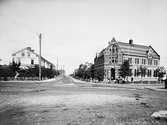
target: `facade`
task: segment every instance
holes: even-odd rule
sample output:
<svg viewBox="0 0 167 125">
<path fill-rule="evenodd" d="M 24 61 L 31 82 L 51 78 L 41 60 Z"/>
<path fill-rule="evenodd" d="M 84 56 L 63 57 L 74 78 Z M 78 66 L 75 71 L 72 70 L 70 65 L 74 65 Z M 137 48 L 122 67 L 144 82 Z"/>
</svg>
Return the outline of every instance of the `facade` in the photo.
<svg viewBox="0 0 167 125">
<path fill-rule="evenodd" d="M 35 64 L 39 64 L 39 55 L 34 52 L 35 51 L 30 48 L 32 47 L 28 47 L 26 48 L 25 48 L 17 52 L 12 54 L 13 60 L 17 62 L 20 62 L 21 64 L 21 68 L 24 68 L 28 66 L 34 66 Z M 52 63 L 45 59 L 46 58 L 41 57 L 41 65 L 42 67 L 55 69 L 55 67 Z"/>
<path fill-rule="evenodd" d="M 97 53 L 95 58 L 94 61 L 95 71 L 101 71 L 103 76 L 103 80 L 105 81 L 114 79 L 118 79 L 119 75 L 118 69 L 119 69 L 122 64 L 124 60 L 129 60 L 130 66 L 130 67 L 132 74 L 133 80 L 138 81 L 142 78 L 143 82 L 145 80 L 151 80 L 153 81 L 158 79 L 157 76 L 156 70 L 159 66 L 160 60 L 160 55 L 150 46 L 138 45 L 133 43 L 133 40 L 129 40 L 129 43 L 121 42 L 115 40 L 115 38 L 114 38 L 109 42 L 108 46 L 99 53 Z M 139 75 L 138 72 L 140 72 L 140 67 L 141 67 L 145 68 L 144 75 L 144 76 Z"/>
</svg>

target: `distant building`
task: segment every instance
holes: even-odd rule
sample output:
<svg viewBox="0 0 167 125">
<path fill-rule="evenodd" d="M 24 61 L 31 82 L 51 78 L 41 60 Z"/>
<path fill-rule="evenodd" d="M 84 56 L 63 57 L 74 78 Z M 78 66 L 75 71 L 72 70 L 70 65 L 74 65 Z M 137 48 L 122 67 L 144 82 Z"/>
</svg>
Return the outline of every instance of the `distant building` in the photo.
<svg viewBox="0 0 167 125">
<path fill-rule="evenodd" d="M 25 48 L 19 51 L 12 54 L 13 60 L 17 62 L 20 62 L 21 64 L 21 68 L 24 68 L 28 66 L 33 66 L 37 64 L 39 64 L 39 55 L 34 52 L 35 51 L 30 48 L 32 47 L 28 47 L 26 48 Z M 41 59 L 41 66 L 45 67 L 46 68 L 50 68 L 55 69 L 55 65 L 54 65 L 50 62 L 44 58 L 42 56 Z"/>
<path fill-rule="evenodd" d="M 64 76 L 65 74 L 65 70 L 61 69 L 59 70 L 58 70 L 61 76 Z"/>
<path fill-rule="evenodd" d="M 119 77 L 119 73 L 118 70 L 122 64 L 124 60 L 129 60 L 131 71 L 133 75 L 132 76 L 134 80 L 141 80 L 141 76 L 137 73 L 140 72 L 139 67 L 141 66 L 145 68 L 146 69 L 144 72 L 144 76 L 142 76 L 142 80 L 157 80 L 157 75 L 156 70 L 159 66 L 160 62 L 160 55 L 150 46 L 138 45 L 133 43 L 133 40 L 129 40 L 129 43 L 121 42 L 116 41 L 114 37 L 109 43 L 108 46 L 99 53 L 97 53 L 95 59 L 94 58 L 95 71 L 100 70 L 102 71 L 104 75 L 103 78 L 104 82 L 106 80 L 116 79 Z"/>
<path fill-rule="evenodd" d="M 73 73 L 74 77 L 75 75 L 78 71 L 78 69 L 75 69 Z"/>
</svg>

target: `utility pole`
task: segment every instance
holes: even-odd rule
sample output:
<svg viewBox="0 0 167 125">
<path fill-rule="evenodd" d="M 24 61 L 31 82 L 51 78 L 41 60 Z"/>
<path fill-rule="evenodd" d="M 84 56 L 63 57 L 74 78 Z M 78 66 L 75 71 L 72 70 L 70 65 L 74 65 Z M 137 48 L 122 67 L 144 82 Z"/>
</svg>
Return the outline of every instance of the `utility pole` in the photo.
<svg viewBox="0 0 167 125">
<path fill-rule="evenodd" d="M 41 40 L 42 34 L 40 34 L 39 37 L 39 83 L 41 83 Z"/>
<path fill-rule="evenodd" d="M 57 60 L 57 72 L 58 70 L 58 58 Z"/>
</svg>

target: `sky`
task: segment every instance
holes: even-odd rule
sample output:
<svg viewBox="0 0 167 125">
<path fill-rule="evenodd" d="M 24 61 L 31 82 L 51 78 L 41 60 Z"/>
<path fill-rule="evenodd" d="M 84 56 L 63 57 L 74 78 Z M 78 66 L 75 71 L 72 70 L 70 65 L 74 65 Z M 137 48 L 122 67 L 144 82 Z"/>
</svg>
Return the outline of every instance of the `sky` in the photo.
<svg viewBox="0 0 167 125">
<path fill-rule="evenodd" d="M 12 59 L 11 53 L 12 54 L 26 47 L 30 47 L 35 50 L 36 53 L 39 53 L 39 34 L 42 33 L 42 56 L 49 61 L 56 65 L 58 59 L 58 68 L 60 69 L 64 66 L 67 75 L 73 73 L 74 69 L 77 69 L 81 63 L 89 62 L 93 64 L 96 53 L 107 47 L 109 41 L 111 41 L 113 37 L 118 41 L 127 42 L 131 39 L 133 39 L 134 44 L 146 45 L 147 46 L 151 45 L 160 56 L 160 66 L 164 66 L 167 70 L 167 0 L 0 0 L 0 60 L 1 58 L 0 64 L 9 64 Z"/>
</svg>

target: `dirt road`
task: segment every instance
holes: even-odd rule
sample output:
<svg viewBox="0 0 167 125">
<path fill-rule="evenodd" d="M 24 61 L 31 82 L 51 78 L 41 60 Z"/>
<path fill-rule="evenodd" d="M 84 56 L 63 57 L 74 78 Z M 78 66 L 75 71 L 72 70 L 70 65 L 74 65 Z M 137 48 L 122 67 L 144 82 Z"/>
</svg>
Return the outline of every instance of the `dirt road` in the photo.
<svg viewBox="0 0 167 125">
<path fill-rule="evenodd" d="M 0 125 L 158 125 L 167 125 L 167 119 L 156 119 L 151 117 L 152 113 L 163 109 L 167 109 L 167 92 L 161 92 L 145 89 L 129 88 L 123 87 L 119 88 L 117 87 L 113 87 L 93 85 L 86 83 L 75 82 L 67 77 L 56 81 L 46 82 L 39 84 L 32 82 L 25 82 L 27 83 L 19 82 L 1 82 L 0 85 L 1 89 L 0 94 L 0 112 L 1 114 Z"/>
</svg>

